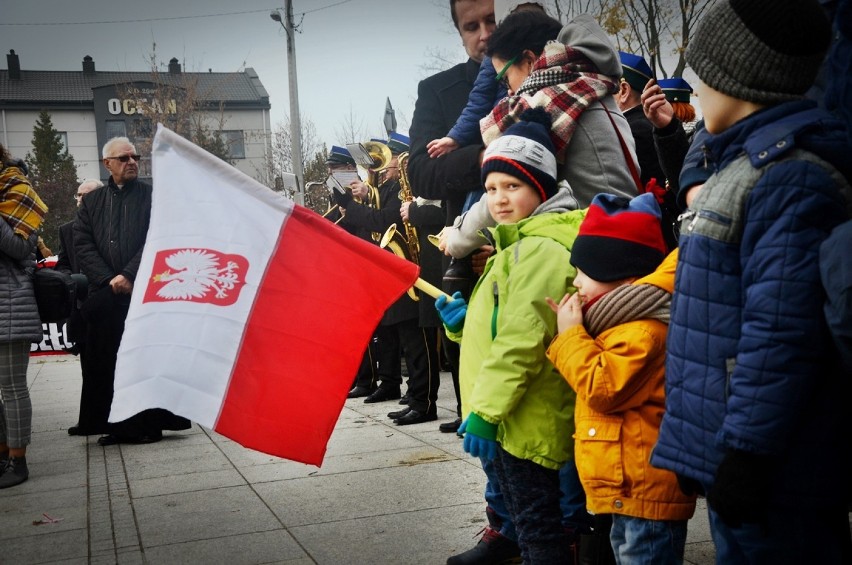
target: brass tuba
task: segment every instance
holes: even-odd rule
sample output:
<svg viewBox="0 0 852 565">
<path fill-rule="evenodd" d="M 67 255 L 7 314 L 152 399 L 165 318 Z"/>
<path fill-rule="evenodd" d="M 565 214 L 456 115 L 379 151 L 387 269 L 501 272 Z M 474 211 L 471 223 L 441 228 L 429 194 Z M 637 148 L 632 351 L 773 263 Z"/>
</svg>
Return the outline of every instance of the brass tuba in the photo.
<svg viewBox="0 0 852 565">
<path fill-rule="evenodd" d="M 374 140 L 361 143 L 347 144 L 347 148 L 357 164 L 359 170 L 366 171 L 366 178 L 364 182 L 368 187 L 368 196 L 364 204 L 378 210 L 381 206 L 378 189 L 382 172 L 389 167 L 393 158 L 390 148 L 385 144 Z"/>
</svg>

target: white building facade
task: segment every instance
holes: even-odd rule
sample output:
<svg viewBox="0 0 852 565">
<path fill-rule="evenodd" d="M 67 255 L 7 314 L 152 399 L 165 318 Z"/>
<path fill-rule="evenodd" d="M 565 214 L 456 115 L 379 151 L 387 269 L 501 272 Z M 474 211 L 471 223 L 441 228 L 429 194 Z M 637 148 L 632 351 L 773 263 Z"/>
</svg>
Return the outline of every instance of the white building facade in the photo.
<svg viewBox="0 0 852 565">
<path fill-rule="evenodd" d="M 97 178 L 105 180 L 108 175 L 101 162 L 101 148 L 109 138 L 125 135 L 135 142 L 150 136 L 159 120 L 168 127 L 171 121 L 184 114 L 181 106 L 189 96 L 197 102 L 198 111 L 194 112 L 194 119 L 200 119 L 207 129 L 222 137 L 234 166 L 250 176 L 264 182 L 270 135 L 270 111 L 269 96 L 252 67 L 236 73 L 183 73 L 177 59 L 172 59 L 167 72 L 128 72 L 96 71 L 94 61 L 88 55 L 83 59 L 81 71 L 43 71 L 22 69 L 19 57 L 13 49 L 7 56 L 7 70 L 0 70 L 0 140 L 13 156 L 23 158 L 32 148 L 33 129 L 41 111 L 46 110 L 78 168 L 78 179 Z M 150 162 L 144 154 L 139 176 L 150 176 Z"/>
</svg>

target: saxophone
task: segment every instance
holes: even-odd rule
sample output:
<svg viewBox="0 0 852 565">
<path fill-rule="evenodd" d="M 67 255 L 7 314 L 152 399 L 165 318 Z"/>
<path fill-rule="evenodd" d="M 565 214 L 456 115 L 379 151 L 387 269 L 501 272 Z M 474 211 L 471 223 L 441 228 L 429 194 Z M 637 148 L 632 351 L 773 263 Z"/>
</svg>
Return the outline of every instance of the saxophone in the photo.
<svg viewBox="0 0 852 565">
<path fill-rule="evenodd" d="M 379 246 L 388 249 L 401 258 L 419 264 L 420 247 L 416 228 L 408 222 L 403 221 L 404 234 L 397 229 L 397 224 L 391 224 L 381 238 Z M 401 187 L 398 196 L 401 202 L 409 202 L 414 200 L 407 175 L 407 164 L 409 153 L 405 152 L 398 156 L 398 164 L 400 173 L 399 182 Z M 407 292 L 414 302 L 419 299 L 412 286 Z"/>
<path fill-rule="evenodd" d="M 410 202 L 414 200 L 407 173 L 407 164 L 410 153 L 406 152 L 399 155 L 398 159 L 398 163 L 400 174 L 399 181 L 401 186 L 398 196 L 401 202 Z M 406 242 L 412 262 L 419 264 L 419 255 L 420 251 L 418 235 L 416 228 L 407 221 L 403 221 L 404 232 L 405 232 L 404 238 Z"/>
</svg>

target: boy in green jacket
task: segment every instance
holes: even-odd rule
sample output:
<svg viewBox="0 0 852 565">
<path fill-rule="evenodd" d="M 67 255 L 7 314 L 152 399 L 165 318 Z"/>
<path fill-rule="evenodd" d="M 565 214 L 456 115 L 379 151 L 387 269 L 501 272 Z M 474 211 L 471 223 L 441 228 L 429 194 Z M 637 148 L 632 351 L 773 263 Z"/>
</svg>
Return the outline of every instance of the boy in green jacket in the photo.
<svg viewBox="0 0 852 565">
<path fill-rule="evenodd" d="M 460 377 L 463 423 L 458 432 L 465 435 L 464 451 L 492 463 L 496 479 L 517 532 L 524 563 L 564 563 L 570 560 L 569 540 L 561 524 L 559 470 L 572 455 L 574 393 L 545 356 L 545 349 L 557 332 L 556 316 L 543 297 L 573 292 L 572 281 L 576 271 L 570 264 L 570 249 L 585 211 L 573 210 L 575 200 L 568 186 L 557 186 L 554 148 L 549 136 L 549 118 L 542 110 L 531 110 L 486 149 L 481 167 L 489 211 L 498 225 L 491 229 L 497 252 L 488 261 L 467 306 L 459 296 L 448 302 L 443 298 L 435 302 L 450 337 L 461 342 Z"/>
</svg>

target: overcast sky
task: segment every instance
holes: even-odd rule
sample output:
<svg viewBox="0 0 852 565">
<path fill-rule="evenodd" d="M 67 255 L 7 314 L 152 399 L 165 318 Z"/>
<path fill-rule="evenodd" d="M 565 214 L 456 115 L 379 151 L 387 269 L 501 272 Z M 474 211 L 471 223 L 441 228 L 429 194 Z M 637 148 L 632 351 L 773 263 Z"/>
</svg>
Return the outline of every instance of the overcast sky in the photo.
<svg viewBox="0 0 852 565">
<path fill-rule="evenodd" d="M 92 55 L 98 71 L 145 71 L 156 43 L 156 57 L 163 65 L 176 56 L 186 71 L 236 72 L 247 66 L 255 69 L 270 95 L 272 126 L 289 114 L 285 31 L 269 17 L 270 10 L 283 7 L 283 0 L 135 0 L 0 0 L 0 47 L 4 56 L 12 48 L 19 56 L 22 70 L 81 70 L 83 56 Z M 407 133 L 413 111 L 418 81 L 432 73 L 422 66 L 436 61 L 431 54 L 437 50 L 459 63 L 467 58 L 449 16 L 448 2 L 442 0 L 293 0 L 295 23 L 301 32 L 296 34 L 297 78 L 301 115 L 315 124 L 319 140 L 327 145 L 338 144 L 335 134 L 346 130 L 345 124 L 352 123 L 371 136 L 383 133 L 382 120 L 387 96 L 396 110 L 399 131 Z M 0 57 L 0 65 L 6 69 L 6 57 Z"/>
</svg>

